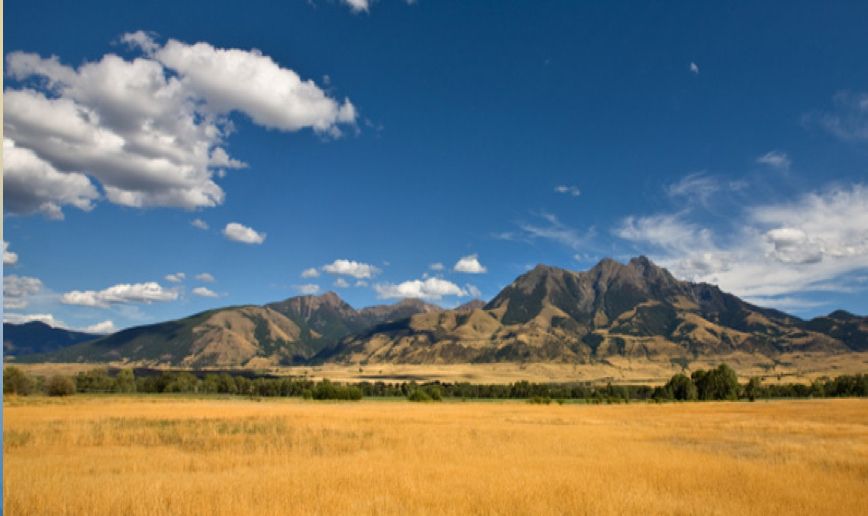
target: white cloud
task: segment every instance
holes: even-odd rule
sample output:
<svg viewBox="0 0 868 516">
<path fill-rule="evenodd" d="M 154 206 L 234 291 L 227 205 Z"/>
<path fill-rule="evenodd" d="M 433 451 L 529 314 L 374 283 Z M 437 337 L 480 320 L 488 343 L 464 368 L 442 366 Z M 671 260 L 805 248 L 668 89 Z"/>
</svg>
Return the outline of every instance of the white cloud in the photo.
<svg viewBox="0 0 868 516">
<path fill-rule="evenodd" d="M 183 281 L 186 277 L 185 273 L 181 272 L 177 272 L 179 273 L 169 274 L 164 277 L 167 281 L 175 283 L 179 283 Z"/>
<path fill-rule="evenodd" d="M 142 31 L 125 35 L 122 40 L 143 52 L 129 61 L 111 53 L 75 68 L 61 63 L 57 57 L 45 58 L 33 53 L 13 52 L 7 56 L 8 77 L 29 84 L 19 89 L 7 88 L 4 93 L 4 130 L 11 143 L 4 142 L 4 153 L 12 156 L 12 163 L 6 162 L 6 209 L 11 213 L 42 212 L 59 219 L 65 204 L 89 210 L 100 195 L 89 178 L 98 180 L 110 202 L 132 207 L 165 206 L 190 209 L 220 205 L 225 193 L 213 180 L 214 171 L 246 166 L 229 155 L 224 146 L 225 137 L 234 129 L 229 116 L 234 112 L 246 113 L 257 125 L 289 132 L 307 128 L 334 136 L 340 135 L 339 125 L 355 124 L 356 110 L 350 101 L 331 98 L 312 81 L 304 79 L 256 50 L 222 49 L 203 43 L 189 45 L 172 39 L 162 46 Z"/>
<path fill-rule="evenodd" d="M 445 268 L 444 264 L 440 262 L 434 262 L 436 263 L 432 263 L 429 267 L 431 270 L 439 272 L 439 271 L 443 271 Z"/>
<path fill-rule="evenodd" d="M 802 292 L 825 290 L 845 290 L 846 275 L 868 269 L 868 186 L 856 184 L 849 187 L 836 187 L 820 192 L 809 193 L 791 202 L 761 204 L 746 208 L 743 214 L 728 214 L 729 217 L 740 217 L 737 228 L 730 234 L 715 234 L 711 229 L 687 220 L 689 213 L 655 215 L 646 217 L 627 217 L 616 231 L 617 236 L 652 247 L 649 254 L 680 278 L 717 284 L 723 289 L 744 297 L 769 300 Z"/>
<path fill-rule="evenodd" d="M 679 197 L 684 198 L 691 202 L 697 202 L 705 205 L 710 197 L 722 188 L 716 178 L 707 175 L 703 172 L 698 172 L 687 175 L 678 181 L 668 186 L 666 190 L 669 197 Z"/>
<path fill-rule="evenodd" d="M 3 305 L 4 309 L 20 309 L 28 306 L 30 298 L 38 294 L 42 291 L 43 285 L 39 278 L 14 275 L 8 275 L 3 277 Z"/>
<path fill-rule="evenodd" d="M 350 286 L 349 282 L 344 279 L 339 277 L 334 282 L 334 286 L 338 288 L 346 288 Z"/>
<path fill-rule="evenodd" d="M 6 266 L 12 266 L 18 263 L 18 254 L 14 252 L 8 250 L 9 246 L 8 242 L 4 240 L 2 243 L 3 265 Z"/>
<path fill-rule="evenodd" d="M 113 333 L 117 330 L 112 320 L 106 320 L 101 322 L 88 326 L 82 329 L 83 331 L 88 333 L 103 334 L 108 334 Z"/>
<path fill-rule="evenodd" d="M 837 93 L 833 98 L 833 110 L 828 112 L 822 112 L 810 114 L 805 117 L 805 122 L 816 124 L 842 140 L 853 141 L 868 141 L 868 93 L 854 93 L 845 91 Z"/>
<path fill-rule="evenodd" d="M 85 211 L 93 209 L 93 202 L 101 196 L 86 175 L 76 172 L 62 173 L 49 163 L 36 155 L 32 150 L 18 146 L 11 139 L 3 138 L 4 162 L 4 209 L 7 213 L 25 215 L 35 213 L 41 213 L 52 219 L 63 219 L 62 207 L 72 206 Z"/>
<path fill-rule="evenodd" d="M 363 280 L 357 280 L 354 284 L 355 287 L 366 287 L 368 286 L 368 282 Z"/>
<path fill-rule="evenodd" d="M 235 241 L 248 244 L 261 244 L 266 240 L 266 233 L 260 233 L 251 228 L 235 222 L 233 222 L 226 225 L 223 231 L 224 235 L 229 239 Z"/>
<path fill-rule="evenodd" d="M 315 278 L 320 276 L 319 271 L 315 268 L 311 267 L 311 268 L 306 269 L 301 273 L 301 277 L 304 278 Z"/>
<path fill-rule="evenodd" d="M 163 302 L 175 300 L 178 296 L 177 291 L 165 289 L 155 281 L 135 284 L 120 284 L 112 286 L 100 291 L 89 290 L 85 291 L 74 290 L 61 295 L 61 302 L 65 304 L 105 308 L 113 304 L 130 303 L 140 303 Z"/>
<path fill-rule="evenodd" d="M 195 279 L 199 281 L 208 283 L 212 283 L 216 281 L 215 277 L 211 274 L 206 272 L 204 272 L 195 276 Z"/>
<path fill-rule="evenodd" d="M 369 11 L 369 0 L 342 0 L 345 4 L 349 6 L 354 13 L 365 12 Z"/>
<path fill-rule="evenodd" d="M 517 234 L 508 232 L 495 235 L 496 238 L 507 240 L 530 240 L 540 238 L 554 241 L 575 250 L 580 250 L 584 248 L 588 239 L 594 235 L 594 229 L 590 228 L 584 236 L 576 229 L 568 226 L 560 221 L 554 214 L 547 213 L 543 213 L 539 216 L 547 222 L 545 224 L 531 223 L 521 223 L 519 226 L 523 233 Z"/>
<path fill-rule="evenodd" d="M 456 263 L 452 269 L 456 272 L 475 274 L 479 274 L 487 272 L 487 268 L 479 262 L 477 253 L 467 256 L 461 257 Z"/>
<path fill-rule="evenodd" d="M 615 229 L 615 234 L 621 238 L 635 242 L 649 243 L 665 250 L 674 255 L 681 253 L 689 253 L 698 247 L 708 249 L 711 245 L 711 231 L 700 227 L 684 220 L 684 213 L 662 214 L 640 217 L 629 216 L 624 219 L 619 227 Z"/>
<path fill-rule="evenodd" d="M 24 324 L 30 322 L 37 321 L 42 322 L 50 326 L 57 328 L 64 328 L 67 326 L 61 321 L 56 319 L 53 314 L 47 313 L 23 314 L 4 312 L 3 318 L 4 323 L 19 324 Z"/>
<path fill-rule="evenodd" d="M 202 230 L 206 230 L 209 229 L 209 225 L 203 220 L 199 218 L 197 218 L 191 221 L 191 225 L 197 228 Z"/>
<path fill-rule="evenodd" d="M 700 72 L 699 66 L 694 62 L 690 62 L 689 67 L 690 72 L 696 75 L 698 75 Z"/>
<path fill-rule="evenodd" d="M 403 282 L 399 284 L 378 284 L 374 285 L 374 289 L 380 298 L 386 299 L 403 298 L 417 298 L 429 300 L 438 300 L 445 296 L 457 296 L 462 297 L 467 296 L 467 292 L 452 282 L 438 278 L 430 278 L 423 280 L 412 280 Z"/>
<path fill-rule="evenodd" d="M 309 127 L 316 131 L 335 135 L 339 134 L 339 124 L 354 123 L 356 118 L 355 106 L 347 99 L 340 103 L 330 97 L 311 80 L 302 80 L 295 71 L 281 66 L 257 50 L 221 49 L 202 42 L 191 45 L 170 39 L 164 46 L 153 53 L 153 58 L 181 76 L 181 82 L 204 99 L 209 110 L 218 114 L 226 114 L 237 110 L 248 115 L 259 125 L 286 131 L 294 131 Z"/>
<path fill-rule="evenodd" d="M 475 298 L 480 298 L 482 297 L 482 293 L 480 289 L 474 285 L 470 284 L 466 284 L 465 287 L 466 292 L 472 297 Z"/>
<path fill-rule="evenodd" d="M 554 190 L 556 193 L 567 194 L 574 197 L 577 197 L 581 195 L 581 190 L 577 186 L 571 185 L 557 185 Z"/>
<path fill-rule="evenodd" d="M 757 158 L 757 163 L 763 164 L 781 170 L 788 170 L 791 164 L 791 161 L 787 153 L 773 150 Z"/>
<path fill-rule="evenodd" d="M 315 284 L 305 284 L 301 285 L 297 285 L 293 287 L 300 293 L 304 295 L 313 295 L 317 293 L 320 289 L 319 285 Z"/>
<path fill-rule="evenodd" d="M 204 297 L 214 298 L 219 297 L 217 293 L 205 287 L 200 286 L 193 289 L 192 292 L 195 296 Z"/>
<path fill-rule="evenodd" d="M 372 265 L 345 259 L 338 259 L 333 262 L 322 267 L 322 270 L 330 274 L 351 276 L 357 279 L 369 279 L 380 272 L 380 269 Z"/>
</svg>

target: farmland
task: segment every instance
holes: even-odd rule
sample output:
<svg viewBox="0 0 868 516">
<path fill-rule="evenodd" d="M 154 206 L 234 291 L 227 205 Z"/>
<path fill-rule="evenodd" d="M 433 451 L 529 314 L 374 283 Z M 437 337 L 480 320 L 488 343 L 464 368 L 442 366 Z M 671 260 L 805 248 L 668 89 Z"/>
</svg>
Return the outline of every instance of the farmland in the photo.
<svg viewBox="0 0 868 516">
<path fill-rule="evenodd" d="M 286 399 L 251 400 L 240 397 L 120 396 L 79 395 L 68 398 L 8 397 L 4 409 L 4 503 L 7 514 L 375 514 L 438 513 L 457 514 L 622 513 L 857 514 L 868 502 L 868 399 L 605 405 L 533 405 L 522 402 L 459 402 L 413 404 L 403 401 L 321 402 Z"/>
</svg>

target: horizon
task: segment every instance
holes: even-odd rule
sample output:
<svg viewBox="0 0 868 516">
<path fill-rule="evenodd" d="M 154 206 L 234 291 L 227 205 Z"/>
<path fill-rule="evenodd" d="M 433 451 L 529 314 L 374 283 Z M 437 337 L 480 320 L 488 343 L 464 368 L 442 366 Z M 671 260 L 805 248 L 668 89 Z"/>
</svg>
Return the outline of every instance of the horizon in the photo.
<svg viewBox="0 0 868 516">
<path fill-rule="evenodd" d="M 434 301 L 429 301 L 419 297 L 406 297 L 394 299 L 389 302 L 383 302 L 364 305 L 354 305 L 349 302 L 335 290 L 328 290 L 322 293 L 306 294 L 299 294 L 288 297 L 259 304 L 230 305 L 215 307 L 182 316 L 180 319 L 196 316 L 208 311 L 249 306 L 257 307 L 280 303 L 293 299 L 300 298 L 322 299 L 326 297 L 335 296 L 342 302 L 347 304 L 353 310 L 359 312 L 367 309 L 385 306 L 394 306 L 406 302 L 420 302 L 437 307 L 443 310 L 457 309 L 473 302 L 478 301 L 488 304 L 500 294 L 500 292 L 488 298 L 475 297 L 467 300 L 455 306 L 449 307 L 444 306 Z M 565 269 L 543 263 L 539 263 L 518 276 L 517 280 L 539 267 L 561 269 L 576 273 L 587 272 L 607 261 L 613 261 L 622 266 L 628 266 L 631 261 L 645 259 L 653 265 L 669 272 L 665 267 L 661 267 L 644 255 L 637 255 L 623 262 L 610 257 L 604 257 L 591 268 L 582 270 Z M 63 326 L 55 326 L 47 322 L 37 319 L 25 321 L 16 323 L 4 322 L 4 324 L 17 324 L 21 325 L 33 323 L 44 324 L 52 328 L 70 331 L 86 331 L 83 329 L 67 328 Z M 109 333 L 92 332 L 97 335 L 107 335 L 129 329 L 152 324 L 158 324 L 169 321 L 158 321 L 141 325 L 135 325 L 124 328 L 118 328 Z M 837 312 L 841 312 L 863 318 L 865 314 L 855 313 L 839 308 L 824 314 L 819 314 L 812 317 L 822 317 L 829 316 Z M 794 315 L 783 311 L 789 315 Z"/>
<path fill-rule="evenodd" d="M 100 1 L 54 6 L 50 17 L 38 2 L 9 2 L 4 53 L 4 322 L 42 321 L 60 328 L 105 332 L 181 318 L 207 310 L 332 291 L 357 308 L 415 298 L 450 309 L 473 299 L 488 300 L 537 263 L 581 272 L 601 260 L 645 255 L 683 281 L 708 282 L 755 305 L 773 308 L 807 319 L 835 311 L 868 314 L 868 54 L 867 7 L 834 2 L 819 13 L 809 1 L 786 5 L 681 6 L 671 10 L 623 2 L 609 5 L 499 5 L 385 0 L 371 3 L 316 2 L 224 4 L 164 3 L 123 7 Z"/>
</svg>

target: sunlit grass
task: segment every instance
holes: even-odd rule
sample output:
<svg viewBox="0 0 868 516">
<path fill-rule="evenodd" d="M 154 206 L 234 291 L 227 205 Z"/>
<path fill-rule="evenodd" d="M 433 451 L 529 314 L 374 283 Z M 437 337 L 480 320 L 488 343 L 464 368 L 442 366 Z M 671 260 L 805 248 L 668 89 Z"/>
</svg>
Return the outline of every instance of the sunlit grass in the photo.
<svg viewBox="0 0 868 516">
<path fill-rule="evenodd" d="M 868 504 L 868 400 L 820 400 L 753 403 L 638 404 L 605 406 L 510 403 L 322 403 L 280 399 L 264 400 L 78 396 L 58 401 L 38 397 L 10 400 L 5 409 L 4 446 L 4 503 L 7 514 L 397 514 L 430 513 L 467 514 L 662 514 L 860 514 Z"/>
</svg>

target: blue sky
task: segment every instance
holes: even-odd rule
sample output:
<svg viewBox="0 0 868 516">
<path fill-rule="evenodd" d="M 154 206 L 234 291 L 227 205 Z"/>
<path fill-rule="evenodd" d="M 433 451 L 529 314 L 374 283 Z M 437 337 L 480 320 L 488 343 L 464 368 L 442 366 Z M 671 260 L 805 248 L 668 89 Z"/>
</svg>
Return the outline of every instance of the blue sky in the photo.
<svg viewBox="0 0 868 516">
<path fill-rule="evenodd" d="M 415 294 L 446 306 L 491 296 L 536 262 L 583 270 L 607 255 L 620 260 L 645 253 L 684 279 L 713 282 L 747 299 L 807 317 L 840 308 L 868 313 L 868 33 L 868 6 L 853 2 L 778 2 L 713 5 L 690 2 L 502 2 L 366 1 L 71 3 L 17 1 L 6 3 L 4 155 L 4 309 L 9 322 L 37 318 L 68 327 L 107 330 L 179 317 L 217 306 L 275 301 L 303 292 L 334 290 L 357 308 Z"/>
</svg>

